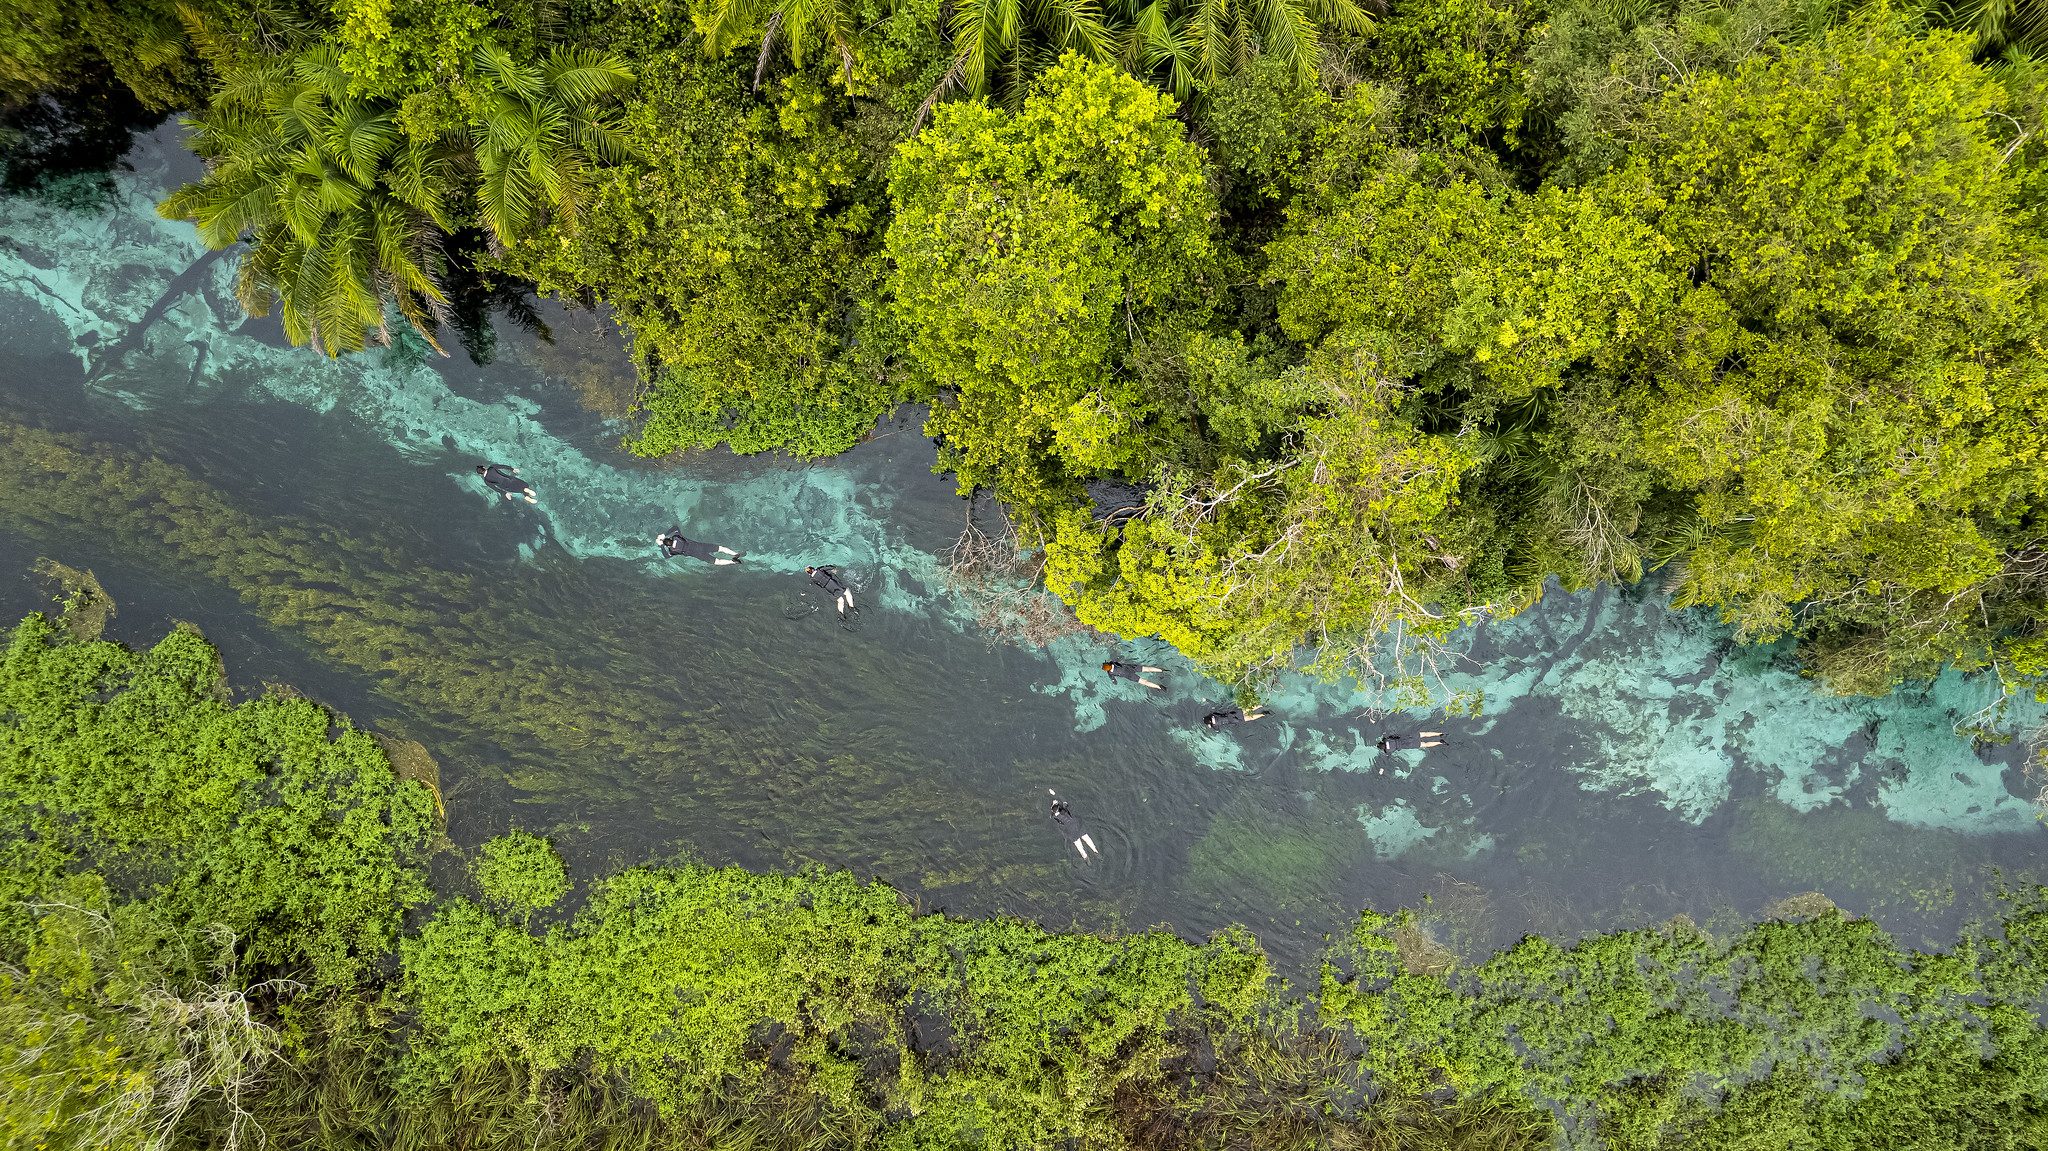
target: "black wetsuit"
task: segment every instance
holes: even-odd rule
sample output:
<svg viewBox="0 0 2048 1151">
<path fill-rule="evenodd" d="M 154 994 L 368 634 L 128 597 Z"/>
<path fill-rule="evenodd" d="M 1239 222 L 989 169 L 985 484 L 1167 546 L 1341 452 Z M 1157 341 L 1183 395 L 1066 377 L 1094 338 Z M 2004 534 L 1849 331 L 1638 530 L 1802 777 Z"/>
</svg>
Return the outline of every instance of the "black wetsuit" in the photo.
<svg viewBox="0 0 2048 1151">
<path fill-rule="evenodd" d="M 1085 832 L 1078 817 L 1072 813 L 1070 806 L 1063 800 L 1055 799 L 1051 805 L 1051 816 L 1055 823 L 1069 840 L 1079 839 Z"/>
<path fill-rule="evenodd" d="M 682 536 L 679 529 L 661 537 L 658 541 L 664 556 L 672 558 L 680 556 L 686 556 L 704 561 L 715 561 L 719 553 L 717 546 L 700 541 L 690 540 Z"/>
<path fill-rule="evenodd" d="M 1125 678 L 1133 680 L 1141 680 L 1143 675 L 1140 665 L 1122 662 L 1111 662 L 1104 665 L 1104 670 L 1113 678 Z"/>
<path fill-rule="evenodd" d="M 1377 742 L 1377 747 L 1383 752 L 1391 752 L 1421 747 L 1422 742 L 1418 736 L 1402 734 L 1388 734 L 1381 737 Z"/>
<path fill-rule="evenodd" d="M 1204 717 L 1205 724 L 1212 728 L 1219 728 L 1237 725 L 1248 722 L 1246 715 L 1240 708 L 1227 708 L 1210 713 Z"/>
<path fill-rule="evenodd" d="M 814 567 L 809 574 L 809 578 L 812 583 L 836 597 L 847 590 L 846 586 L 838 577 L 838 568 L 834 565 Z"/>
<path fill-rule="evenodd" d="M 531 491 L 530 485 L 513 473 L 509 467 L 499 464 L 489 464 L 480 476 L 490 489 L 508 498 L 522 497 Z"/>
</svg>

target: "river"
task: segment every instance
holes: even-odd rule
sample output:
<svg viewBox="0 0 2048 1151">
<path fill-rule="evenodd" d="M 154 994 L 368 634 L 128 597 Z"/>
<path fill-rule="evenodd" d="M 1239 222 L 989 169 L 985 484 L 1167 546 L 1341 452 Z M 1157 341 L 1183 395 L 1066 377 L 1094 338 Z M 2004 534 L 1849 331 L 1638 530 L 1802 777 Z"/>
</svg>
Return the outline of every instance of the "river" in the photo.
<svg viewBox="0 0 2048 1151">
<path fill-rule="evenodd" d="M 1706 612 L 1671 612 L 1655 586 L 1549 596 L 1531 612 L 1462 633 L 1439 686 L 1464 702 L 1454 713 L 1398 710 L 1351 688 L 1290 677 L 1269 694 L 1272 720 L 1211 734 L 1198 717 L 1230 696 L 1159 644 L 1070 635 L 1043 649 L 988 639 L 946 581 L 942 557 L 967 513 L 908 410 L 847 455 L 813 464 L 711 453 L 680 461 L 639 461 L 618 448 L 632 377 L 621 340 L 603 315 L 540 302 L 546 340 L 501 318 L 488 364 L 401 348 L 335 361 L 282 344 L 275 320 L 244 320 L 233 299 L 233 258 L 210 258 L 187 225 L 158 219 L 153 200 L 198 170 L 171 124 L 142 135 L 114 172 L 0 198 L 0 607 L 15 617 L 49 602 L 29 567 L 41 555 L 93 570 L 121 606 L 111 634 L 140 644 L 187 619 L 222 647 L 238 688 L 285 683 L 380 730 L 422 741 L 439 760 L 453 839 L 469 845 L 516 825 L 553 835 L 580 875 L 677 855 L 757 867 L 839 866 L 884 879 L 933 909 L 1024 914 L 1056 926 L 1172 928 L 1191 936 L 1244 922 L 1293 968 L 1363 907 L 1414 908 L 1443 943 L 1473 955 L 1532 931 L 1567 936 L 1688 916 L 1713 930 L 1753 920 L 1781 898 L 1813 889 L 1917 942 L 1942 942 L 2005 881 L 2038 877 L 2045 833 L 2014 732 L 2040 719 L 2033 704 L 2000 705 L 1995 682 L 1952 676 L 1881 699 L 1836 699 L 1800 677 L 1783 648 L 1743 648 Z M 660 559 L 651 537 L 673 524 L 748 553 L 736 568 Z M 806 586 L 805 563 L 840 563 L 856 577 L 862 613 L 844 627 Z M 486 459 L 517 464 L 541 495 L 537 507 L 492 502 L 471 469 Z M 1044 817 L 1047 787 L 1069 797 L 1105 851 L 1083 863 Z M 1168 667 L 1164 693 L 1108 681 L 1097 665 L 1115 653 Z M 1425 727 L 1446 731 L 1448 747 L 1381 758 L 1375 737 Z"/>
</svg>

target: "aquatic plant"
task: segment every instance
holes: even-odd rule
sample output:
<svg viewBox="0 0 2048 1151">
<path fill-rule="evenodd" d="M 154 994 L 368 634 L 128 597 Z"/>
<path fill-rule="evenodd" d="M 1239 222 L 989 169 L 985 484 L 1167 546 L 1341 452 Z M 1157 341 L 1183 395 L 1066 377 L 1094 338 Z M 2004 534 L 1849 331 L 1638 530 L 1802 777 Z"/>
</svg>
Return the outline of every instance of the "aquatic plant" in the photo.
<svg viewBox="0 0 2048 1151">
<path fill-rule="evenodd" d="M 13 629 L 0 667 L 0 884 L 0 944 L 32 931 L 28 905 L 74 870 L 93 866 L 177 921 L 231 930 L 252 962 L 305 969 L 321 984 L 346 985 L 363 978 L 376 957 L 394 947 L 402 914 L 427 898 L 421 864 L 433 831 L 433 800 L 424 787 L 397 779 L 371 737 L 346 728 L 331 734 L 332 717 L 306 701 L 271 697 L 231 705 L 225 697 L 218 654 L 194 631 L 175 631 L 143 654 L 106 642 L 77 642 L 39 614 Z"/>
<path fill-rule="evenodd" d="M 522 917 L 553 906 L 567 894 L 571 885 L 564 862 L 548 840 L 524 831 L 516 830 L 485 842 L 472 866 L 472 873 L 487 902 Z"/>
</svg>

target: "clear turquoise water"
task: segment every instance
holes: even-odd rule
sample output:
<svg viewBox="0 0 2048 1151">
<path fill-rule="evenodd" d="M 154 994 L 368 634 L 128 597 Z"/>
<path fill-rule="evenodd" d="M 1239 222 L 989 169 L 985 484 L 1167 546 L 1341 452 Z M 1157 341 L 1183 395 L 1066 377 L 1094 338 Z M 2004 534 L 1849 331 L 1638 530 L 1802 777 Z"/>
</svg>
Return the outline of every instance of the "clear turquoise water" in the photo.
<svg viewBox="0 0 2048 1151">
<path fill-rule="evenodd" d="M 1200 729 L 1202 711 L 1229 697 L 1157 643 L 1067 639 L 1044 651 L 986 642 L 939 565 L 964 512 L 909 412 L 845 457 L 810 465 L 715 455 L 654 465 L 617 450 L 623 428 L 586 407 L 587 393 L 630 387 L 624 352 L 604 318 L 544 303 L 552 344 L 501 324 L 493 364 L 380 353 L 339 362 L 280 346 L 274 321 L 245 321 L 232 301 L 232 260 L 208 260 L 188 226 L 157 219 L 152 199 L 196 169 L 169 127 L 141 140 L 98 201 L 25 194 L 0 200 L 0 420 L 74 434 L 96 454 L 165 459 L 262 523 L 309 527 L 360 571 L 398 571 L 434 590 L 406 608 L 437 654 L 487 680 L 540 651 L 559 668 L 562 705 L 646 731 L 645 742 L 582 749 L 516 714 L 437 706 L 419 661 L 314 640 L 316 622 L 350 611 L 327 576 L 307 576 L 292 620 L 267 617 L 186 539 L 113 536 L 88 513 L 0 520 L 0 607 L 19 614 L 46 598 L 26 570 L 38 554 L 93 568 L 122 605 L 114 634 L 140 642 L 187 618 L 224 646 L 237 683 L 288 682 L 375 725 L 422 740 L 440 757 L 454 837 L 471 843 L 515 823 L 556 834 L 584 873 L 677 851 L 757 866 L 851 866 L 957 912 L 1015 911 L 1061 925 L 1171 925 L 1193 936 L 1238 920 L 1294 962 L 1362 905 L 1419 907 L 1445 942 L 1476 950 L 1533 930 L 1568 934 L 1688 915 L 1712 926 L 1756 917 L 1771 900 L 1814 888 L 1914 939 L 1946 936 L 1998 880 L 2032 876 L 2047 842 L 2018 745 L 1971 738 L 2037 722 L 2032 706 L 1999 707 L 1995 684 L 1955 676 L 1880 700 L 1834 699 L 1800 678 L 1781 650 L 1736 647 L 1710 615 L 1669 611 L 1652 588 L 1550 596 L 1535 611 L 1464 634 L 1442 688 L 1481 702 L 1479 715 L 1394 714 L 1352 689 L 1293 678 L 1271 695 L 1275 719 L 1226 735 Z M 803 593 L 806 562 L 850 568 L 866 612 L 843 629 Z M 651 536 L 673 523 L 749 553 L 739 569 L 659 560 Z M 1042 814 L 1046 786 L 1070 797 L 1108 853 L 1099 864 L 1075 860 Z M 484 459 L 517 463 L 542 496 L 538 507 L 494 505 L 469 470 Z M 1110 683 L 1096 667 L 1115 651 L 1169 667 L 1167 693 Z M 1378 759 L 1377 734 L 1422 726 L 1448 731 L 1450 747 Z"/>
</svg>

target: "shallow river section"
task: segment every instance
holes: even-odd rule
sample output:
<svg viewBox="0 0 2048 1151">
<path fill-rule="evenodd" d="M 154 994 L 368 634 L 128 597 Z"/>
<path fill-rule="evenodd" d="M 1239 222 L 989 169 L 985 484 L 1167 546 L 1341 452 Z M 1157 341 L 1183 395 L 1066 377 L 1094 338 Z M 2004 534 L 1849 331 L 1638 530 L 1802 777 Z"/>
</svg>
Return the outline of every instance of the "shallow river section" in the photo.
<svg viewBox="0 0 2048 1151">
<path fill-rule="evenodd" d="M 1019 912 L 1059 926 L 1171 926 L 1190 936 L 1241 921 L 1296 964 L 1361 906 L 1417 908 L 1442 941 L 1472 953 L 1533 930 L 1567 935 L 1688 915 L 1712 927 L 1752 919 L 1783 896 L 1815 889 L 1915 940 L 1944 938 L 1999 882 L 2033 877 L 2048 843 L 2013 732 L 2039 720 L 2038 708 L 2001 704 L 1994 682 L 1953 676 L 1879 700 L 1832 698 L 1801 677 L 1783 649 L 1739 647 L 1709 614 L 1671 611 L 1653 587 L 1549 597 L 1533 611 L 1462 634 L 1440 685 L 1466 702 L 1459 714 L 1394 712 L 1350 688 L 1290 678 L 1275 688 L 1271 720 L 1212 735 L 1198 717 L 1230 697 L 1159 644 L 1070 635 L 1043 649 L 987 641 L 940 562 L 967 515 L 908 411 L 847 456 L 814 464 L 713 454 L 678 462 L 641 462 L 618 449 L 632 368 L 603 316 L 540 304 L 544 336 L 501 322 L 485 363 L 406 346 L 338 361 L 281 345 L 275 320 L 244 320 L 233 298 L 234 258 L 205 253 L 188 226 L 158 219 L 153 200 L 198 169 L 170 126 L 142 138 L 110 181 L 0 201 L 0 602 L 14 616 L 48 603 L 29 566 L 40 555 L 94 570 L 120 605 L 114 635 L 144 643 L 180 618 L 222 645 L 238 685 L 289 684 L 380 729 L 423 741 L 439 758 L 454 837 L 467 844 L 516 825 L 554 834 L 582 873 L 678 854 L 757 867 L 848 866 L 956 913 Z M 672 524 L 747 553 L 734 568 L 660 558 L 651 539 Z M 861 612 L 843 625 L 801 575 L 805 563 L 837 563 L 853 574 Z M 1048 787 L 1070 799 L 1106 853 L 1083 863 L 1044 817 Z M 484 460 L 516 464 L 541 495 L 538 506 L 494 502 L 471 470 Z M 1107 680 L 1097 666 L 1112 656 L 1167 666 L 1165 693 Z M 1378 734 L 1442 728 L 1448 747 L 1381 757 Z"/>
</svg>

